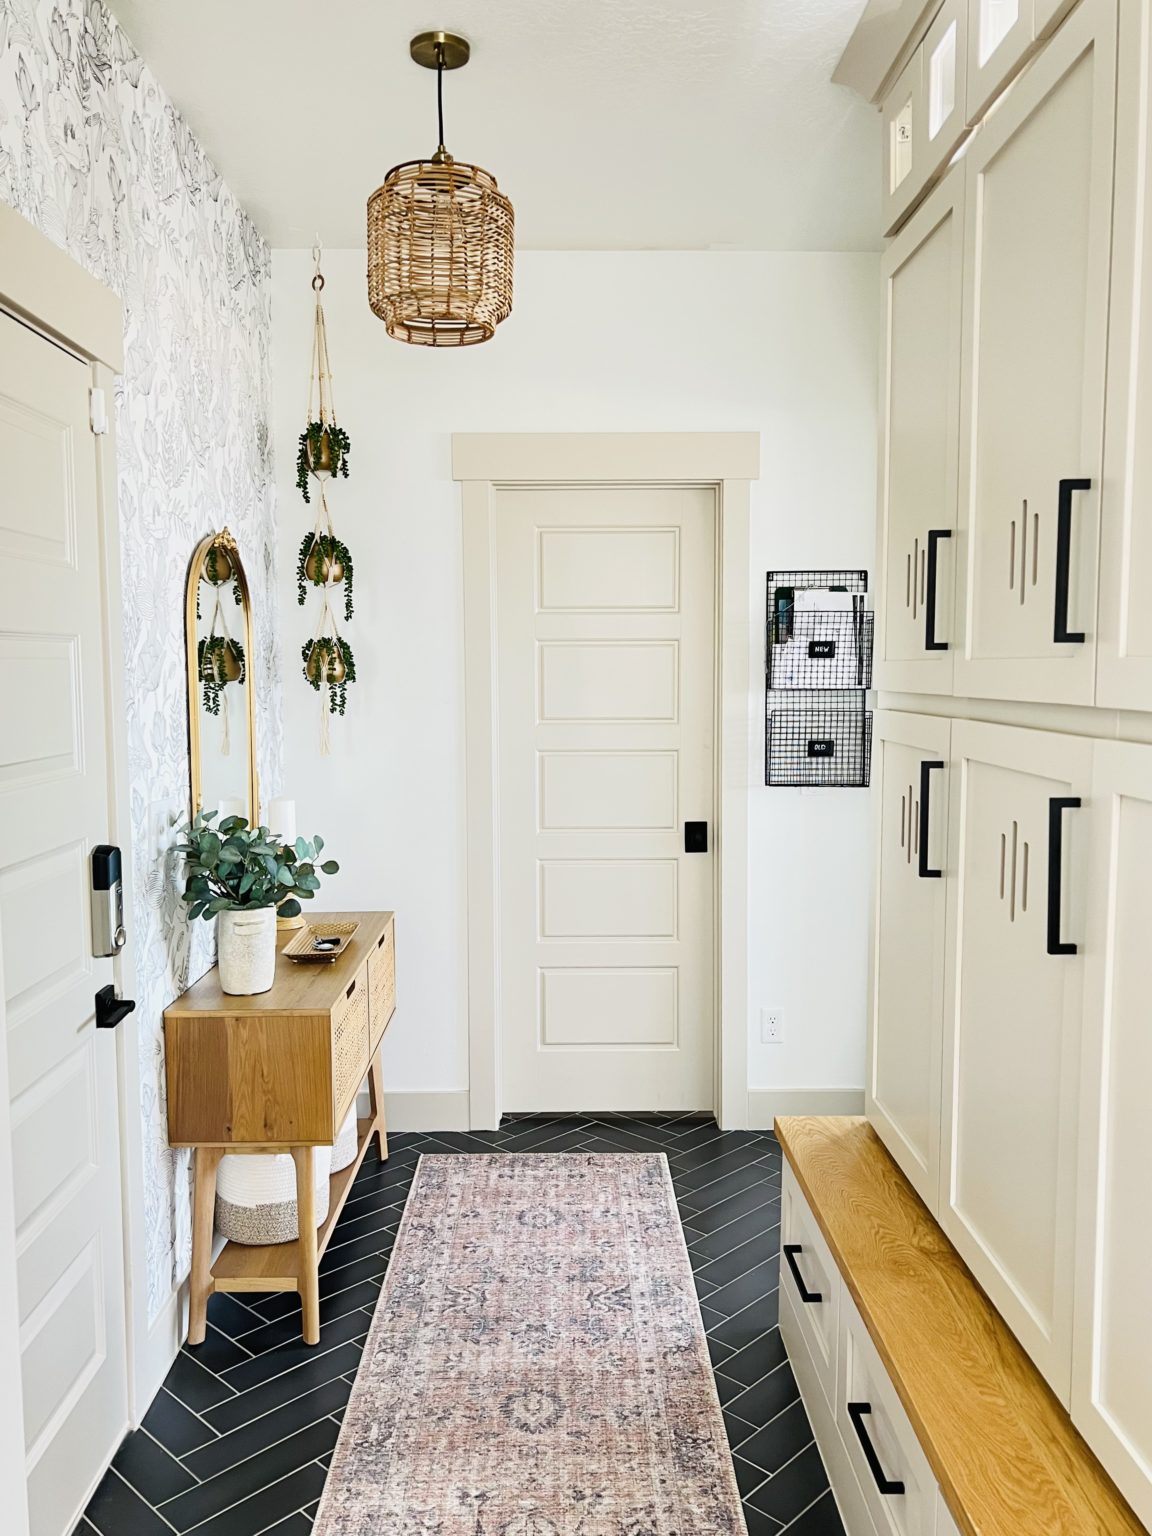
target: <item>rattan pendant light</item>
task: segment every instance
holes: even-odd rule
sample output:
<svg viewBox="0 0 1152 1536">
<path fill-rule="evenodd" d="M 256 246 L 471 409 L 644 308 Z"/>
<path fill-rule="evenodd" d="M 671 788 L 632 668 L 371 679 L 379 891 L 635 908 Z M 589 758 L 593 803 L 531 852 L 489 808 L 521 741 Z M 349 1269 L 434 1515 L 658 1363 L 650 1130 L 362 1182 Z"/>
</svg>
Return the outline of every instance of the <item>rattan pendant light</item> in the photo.
<svg viewBox="0 0 1152 1536">
<path fill-rule="evenodd" d="M 446 32 L 428 32 L 413 38 L 409 50 L 416 63 L 436 70 L 439 142 L 432 159 L 397 164 L 369 199 L 367 213 L 369 307 L 385 323 L 389 336 L 409 343 L 433 346 L 463 346 L 488 341 L 512 308 L 514 215 L 512 206 L 487 170 L 455 161 L 445 148 L 443 122 L 443 72 L 466 65 L 471 49 L 465 39 Z"/>
</svg>

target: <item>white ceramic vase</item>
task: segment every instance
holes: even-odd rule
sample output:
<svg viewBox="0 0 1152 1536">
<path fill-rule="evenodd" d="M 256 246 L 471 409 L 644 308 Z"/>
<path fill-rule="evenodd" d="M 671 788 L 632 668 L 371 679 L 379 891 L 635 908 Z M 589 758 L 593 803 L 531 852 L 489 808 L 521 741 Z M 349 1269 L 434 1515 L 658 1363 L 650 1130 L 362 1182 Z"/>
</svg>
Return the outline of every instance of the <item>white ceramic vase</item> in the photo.
<svg viewBox="0 0 1152 1536">
<path fill-rule="evenodd" d="M 217 941 L 220 981 L 223 992 L 232 995 L 253 995 L 269 991 L 274 983 L 276 956 L 276 907 L 224 910 L 217 915 Z"/>
</svg>

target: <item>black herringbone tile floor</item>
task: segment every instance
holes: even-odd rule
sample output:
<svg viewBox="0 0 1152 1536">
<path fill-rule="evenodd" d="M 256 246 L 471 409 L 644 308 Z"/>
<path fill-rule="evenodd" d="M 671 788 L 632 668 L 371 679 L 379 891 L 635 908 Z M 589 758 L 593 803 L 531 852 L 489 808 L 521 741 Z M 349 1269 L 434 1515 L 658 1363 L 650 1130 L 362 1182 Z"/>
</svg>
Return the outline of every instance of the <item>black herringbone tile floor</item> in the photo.
<svg viewBox="0 0 1152 1536">
<path fill-rule="evenodd" d="M 414 1171 L 421 1152 L 563 1151 L 666 1152 L 671 1167 L 750 1536 L 843 1536 L 843 1530 L 777 1328 L 781 1153 L 770 1132 L 720 1132 L 711 1120 L 691 1117 L 513 1118 L 494 1133 L 399 1134 L 390 1138 L 390 1160 L 382 1165 L 372 1153 L 359 1173 L 321 1266 L 321 1343 L 314 1349 L 300 1343 L 299 1299 L 293 1294 L 212 1297 L 206 1343 L 181 1351 L 141 1428 L 126 1439 L 74 1536 L 308 1536 Z"/>
</svg>

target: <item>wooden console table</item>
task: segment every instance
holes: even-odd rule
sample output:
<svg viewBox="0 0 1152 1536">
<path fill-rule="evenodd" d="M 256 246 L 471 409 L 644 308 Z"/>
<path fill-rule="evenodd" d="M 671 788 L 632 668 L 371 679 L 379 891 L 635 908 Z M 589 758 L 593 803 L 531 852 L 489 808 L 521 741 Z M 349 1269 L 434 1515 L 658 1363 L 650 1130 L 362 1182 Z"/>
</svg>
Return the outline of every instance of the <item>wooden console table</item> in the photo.
<svg viewBox="0 0 1152 1536">
<path fill-rule="evenodd" d="M 254 997 L 225 995 L 215 968 L 164 1011 L 169 1144 L 195 1149 L 189 1343 L 204 1342 L 208 1297 L 215 1291 L 245 1292 L 298 1291 L 302 1300 L 303 1338 L 309 1345 L 319 1342 L 318 1265 L 373 1136 L 377 1138 L 381 1160 L 388 1156 L 379 1045 L 395 1007 L 395 954 L 393 913 L 317 913 L 318 918 L 360 922 L 346 952 L 329 965 L 300 965 L 278 956 L 274 988 Z M 300 1237 L 295 1242 L 260 1247 L 229 1242 L 212 1264 L 217 1169 L 224 1153 L 292 1153 L 295 1165 Z M 333 1143 L 367 1075 L 372 1112 L 358 1123 L 357 1154 L 351 1165 L 331 1177 L 329 1215 L 316 1227 L 311 1148 Z"/>
</svg>

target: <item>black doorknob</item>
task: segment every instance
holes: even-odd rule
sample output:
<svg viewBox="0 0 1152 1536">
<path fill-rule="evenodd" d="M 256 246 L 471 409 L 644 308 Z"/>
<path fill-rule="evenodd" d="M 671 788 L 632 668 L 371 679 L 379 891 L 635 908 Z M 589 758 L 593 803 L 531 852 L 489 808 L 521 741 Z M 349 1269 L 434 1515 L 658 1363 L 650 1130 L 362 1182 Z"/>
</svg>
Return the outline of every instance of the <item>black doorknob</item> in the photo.
<svg viewBox="0 0 1152 1536">
<path fill-rule="evenodd" d="M 108 984 L 99 990 L 95 995 L 96 1028 L 114 1028 L 130 1013 L 134 1010 L 136 1005 L 134 1000 L 117 998 L 113 984 Z"/>
<path fill-rule="evenodd" d="M 708 849 L 708 825 L 706 821 L 687 821 L 684 825 L 684 852 L 689 853 L 706 853 Z"/>
</svg>

